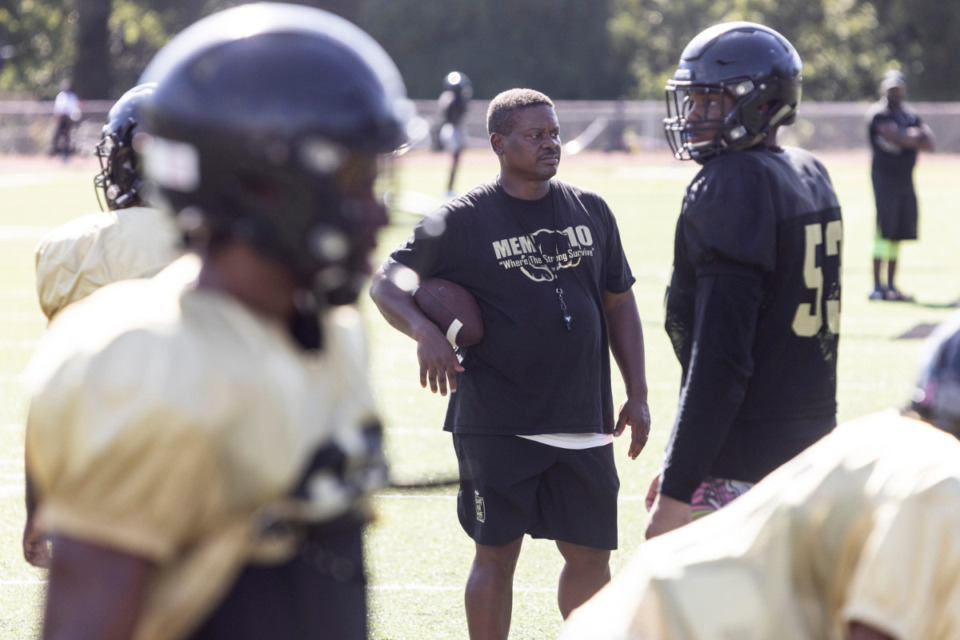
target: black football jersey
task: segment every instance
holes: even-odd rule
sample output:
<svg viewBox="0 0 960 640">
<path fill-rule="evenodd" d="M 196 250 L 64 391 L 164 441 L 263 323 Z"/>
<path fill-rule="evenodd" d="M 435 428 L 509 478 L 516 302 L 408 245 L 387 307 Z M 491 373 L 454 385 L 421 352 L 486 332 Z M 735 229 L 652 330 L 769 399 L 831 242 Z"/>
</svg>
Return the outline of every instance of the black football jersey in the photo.
<svg viewBox="0 0 960 640">
<path fill-rule="evenodd" d="M 674 269 L 666 301 L 666 328 L 683 370 L 682 393 L 675 426 L 668 446 L 663 492 L 685 502 L 707 475 L 755 482 L 835 426 L 837 353 L 840 315 L 842 227 L 840 207 L 825 168 L 805 150 L 762 147 L 724 155 L 707 162 L 688 188 L 676 229 Z"/>
</svg>

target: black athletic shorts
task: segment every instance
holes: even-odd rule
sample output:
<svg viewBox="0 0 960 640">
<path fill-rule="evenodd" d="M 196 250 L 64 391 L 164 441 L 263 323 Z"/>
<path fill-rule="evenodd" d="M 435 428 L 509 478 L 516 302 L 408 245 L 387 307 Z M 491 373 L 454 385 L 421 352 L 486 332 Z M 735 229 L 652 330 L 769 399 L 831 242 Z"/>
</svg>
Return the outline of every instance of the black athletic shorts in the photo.
<svg viewBox="0 0 960 640">
<path fill-rule="evenodd" d="M 528 534 L 532 537 L 563 541 L 593 548 L 612 550 L 617 548 L 617 500 L 619 481 L 614 461 L 612 444 L 585 449 L 563 449 L 512 435 L 453 434 L 453 442 L 459 464 L 460 488 L 458 495 L 458 515 L 465 532 L 478 544 L 495 546 L 505 544 Z"/>
<path fill-rule="evenodd" d="M 901 179 L 894 179 L 884 174 L 873 173 L 872 177 L 876 204 L 878 234 L 881 238 L 893 241 L 914 240 L 918 239 L 918 222 L 919 214 L 917 197 L 910 177 L 905 181 Z"/>
<path fill-rule="evenodd" d="M 298 553 L 281 565 L 249 565 L 245 567 L 224 599 L 198 630 L 190 636 L 190 640 L 366 640 L 368 636 L 367 622 L 366 577 L 363 560 L 362 524 L 358 519 L 343 518 L 321 535 L 308 535 Z"/>
</svg>

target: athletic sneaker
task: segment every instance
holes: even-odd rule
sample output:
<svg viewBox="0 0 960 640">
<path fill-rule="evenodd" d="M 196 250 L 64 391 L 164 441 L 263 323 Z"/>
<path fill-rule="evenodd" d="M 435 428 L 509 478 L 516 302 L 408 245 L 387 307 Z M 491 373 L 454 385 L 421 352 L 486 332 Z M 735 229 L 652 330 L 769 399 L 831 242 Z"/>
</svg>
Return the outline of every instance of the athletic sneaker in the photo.
<svg viewBox="0 0 960 640">
<path fill-rule="evenodd" d="M 888 299 L 886 296 L 887 292 L 882 288 L 877 287 L 872 290 L 868 297 L 869 300 L 884 300 Z"/>
<path fill-rule="evenodd" d="M 886 290 L 883 299 L 889 301 L 911 302 L 915 301 L 913 297 L 905 294 L 896 289 L 890 289 Z"/>
</svg>

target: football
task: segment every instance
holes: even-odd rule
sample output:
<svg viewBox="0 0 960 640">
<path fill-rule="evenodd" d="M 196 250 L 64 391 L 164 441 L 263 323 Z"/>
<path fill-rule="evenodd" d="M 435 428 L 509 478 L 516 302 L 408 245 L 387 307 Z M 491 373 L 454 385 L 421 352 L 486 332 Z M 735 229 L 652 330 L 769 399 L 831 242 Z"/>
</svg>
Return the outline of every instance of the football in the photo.
<svg viewBox="0 0 960 640">
<path fill-rule="evenodd" d="M 454 347 L 468 347 L 479 343 L 483 334 L 483 324 L 480 309 L 474 297 L 462 286 L 452 281 L 440 278 L 424 278 L 414 293 L 414 300 L 422 312 L 437 325 Z"/>
</svg>

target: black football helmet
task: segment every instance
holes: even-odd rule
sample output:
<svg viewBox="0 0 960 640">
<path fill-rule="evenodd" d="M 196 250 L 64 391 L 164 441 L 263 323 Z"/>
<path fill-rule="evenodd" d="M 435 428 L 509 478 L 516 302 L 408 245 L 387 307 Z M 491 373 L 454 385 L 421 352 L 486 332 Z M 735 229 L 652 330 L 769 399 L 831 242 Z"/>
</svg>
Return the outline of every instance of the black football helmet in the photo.
<svg viewBox="0 0 960 640">
<path fill-rule="evenodd" d="M 801 59 L 789 41 L 773 29 L 751 22 L 733 22 L 716 25 L 700 33 L 683 50 L 678 68 L 666 87 L 667 117 L 664 121 L 665 134 L 676 158 L 683 160 L 693 159 L 701 162 L 723 152 L 747 148 L 759 143 L 778 125 L 793 123 L 801 97 Z M 721 102 L 723 119 L 690 119 L 692 104 L 690 95 L 699 92 L 715 94 Z M 693 134 L 699 131 L 716 133 L 707 140 L 697 140 Z"/>
<path fill-rule="evenodd" d="M 912 409 L 924 419 L 937 427 L 960 437 L 960 312 L 956 312 L 941 324 L 927 340 L 921 356 L 921 370 L 911 404 Z"/>
<path fill-rule="evenodd" d="M 444 77 L 444 89 L 452 91 L 463 96 L 469 100 L 472 96 L 472 84 L 468 76 L 462 72 L 456 71 L 451 71 Z"/>
<path fill-rule="evenodd" d="M 152 94 L 156 84 L 149 83 L 138 85 L 129 90 L 116 102 L 108 113 L 107 122 L 102 128 L 101 137 L 95 152 L 100 162 L 101 170 L 94 178 L 95 189 L 101 209 L 115 210 L 141 205 L 143 184 L 138 167 L 138 160 L 132 144 L 134 133 L 141 121 L 141 107 Z"/>
<path fill-rule="evenodd" d="M 145 116 L 146 135 L 141 145 L 146 174 L 156 192 L 156 201 L 176 212 L 187 239 L 238 237 L 286 265 L 310 288 L 321 305 L 354 302 L 369 272 L 368 259 L 376 229 L 369 230 L 371 214 L 386 219 L 382 204 L 370 196 L 380 157 L 395 150 L 406 141 L 406 128 L 414 113 L 399 72 L 387 53 L 369 35 L 345 20 L 319 9 L 283 3 L 255 3 L 228 9 L 202 19 L 171 40 L 148 65 L 141 80 L 158 84 Z M 367 189 L 356 189 L 357 179 L 366 180 Z"/>
</svg>

